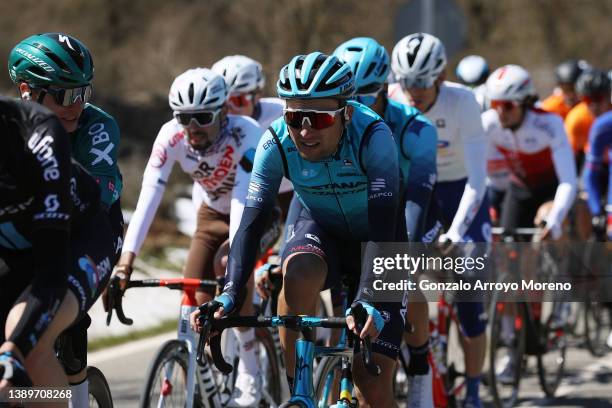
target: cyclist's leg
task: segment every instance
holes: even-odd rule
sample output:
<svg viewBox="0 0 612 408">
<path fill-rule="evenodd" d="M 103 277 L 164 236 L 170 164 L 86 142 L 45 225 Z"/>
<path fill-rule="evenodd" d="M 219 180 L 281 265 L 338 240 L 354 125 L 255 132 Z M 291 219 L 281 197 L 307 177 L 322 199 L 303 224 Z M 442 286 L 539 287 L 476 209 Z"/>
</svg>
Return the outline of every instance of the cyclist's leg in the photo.
<svg viewBox="0 0 612 408">
<path fill-rule="evenodd" d="M 333 242 L 329 239 L 327 235 L 311 218 L 307 210 L 302 209 L 292 232 L 284 246 L 281 258 L 283 277 L 283 287 L 279 295 L 278 310 L 278 315 L 291 314 L 306 314 L 315 315 L 320 291 L 337 283 L 339 275 L 337 264 L 337 252 Z M 294 331 L 280 328 L 279 332 L 283 348 L 289 383 L 291 387 L 295 364 L 295 342 L 300 334 Z"/>
<path fill-rule="evenodd" d="M 184 269 L 183 274 L 185 278 L 207 279 L 214 279 L 214 258 L 216 253 L 219 248 L 229 237 L 229 215 L 220 213 L 201 203 L 198 213 L 196 230 L 193 237 Z M 211 301 L 215 294 L 215 290 L 211 288 L 204 288 L 196 291 L 196 301 L 200 304 Z"/>
</svg>

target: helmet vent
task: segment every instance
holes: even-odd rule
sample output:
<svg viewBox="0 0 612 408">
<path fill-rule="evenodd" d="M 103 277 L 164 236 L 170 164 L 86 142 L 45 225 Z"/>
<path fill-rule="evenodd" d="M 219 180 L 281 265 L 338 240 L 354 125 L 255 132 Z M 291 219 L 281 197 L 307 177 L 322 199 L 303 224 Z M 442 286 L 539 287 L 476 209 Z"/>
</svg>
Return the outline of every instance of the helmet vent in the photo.
<svg viewBox="0 0 612 408">
<path fill-rule="evenodd" d="M 37 66 L 33 66 L 25 71 L 37 77 L 39 77 L 46 78 L 47 76 L 46 71 Z"/>
<path fill-rule="evenodd" d="M 374 62 L 372 62 L 369 66 L 367 70 L 365 75 L 363 76 L 366 78 L 370 75 L 371 75 L 374 70 L 376 66 L 376 63 Z M 356 70 L 355 71 L 356 73 Z"/>
<path fill-rule="evenodd" d="M 194 100 L 194 84 L 192 83 L 191 82 L 188 91 L 189 103 L 192 104 L 193 104 Z"/>
<path fill-rule="evenodd" d="M 198 104 L 202 104 L 204 101 L 207 94 L 207 90 L 209 89 L 205 88 L 198 103 Z"/>
<path fill-rule="evenodd" d="M 41 50 L 46 53 L 51 53 L 51 50 L 50 50 L 42 44 L 37 42 L 36 42 L 31 45 Z"/>
<path fill-rule="evenodd" d="M 61 70 L 68 74 L 72 74 L 72 72 L 68 66 L 55 54 L 51 52 L 49 52 L 45 54 L 48 57 L 52 60 L 59 66 Z"/>
</svg>

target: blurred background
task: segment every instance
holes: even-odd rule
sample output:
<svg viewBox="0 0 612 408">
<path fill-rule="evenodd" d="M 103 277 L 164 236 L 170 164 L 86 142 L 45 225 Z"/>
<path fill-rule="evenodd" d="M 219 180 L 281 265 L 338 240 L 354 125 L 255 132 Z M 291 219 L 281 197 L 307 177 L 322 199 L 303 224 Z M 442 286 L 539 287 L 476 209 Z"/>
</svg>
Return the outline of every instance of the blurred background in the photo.
<svg viewBox="0 0 612 408">
<path fill-rule="evenodd" d="M 95 62 L 94 103 L 117 118 L 122 134 L 120 161 L 125 183 L 123 206 L 132 209 L 137 201 L 141 177 L 154 139 L 161 125 L 172 117 L 167 102 L 167 92 L 174 77 L 189 68 L 197 66 L 209 67 L 225 55 L 244 54 L 261 61 L 267 75 L 266 92 L 272 96 L 279 68 L 294 55 L 317 50 L 332 52 L 339 43 L 356 36 L 371 36 L 386 46 L 390 53 L 397 41 L 407 34 L 422 30 L 438 36 L 445 43 L 449 56 L 448 77 L 453 80 L 456 63 L 467 54 L 479 54 L 486 58 L 492 70 L 501 64 L 514 63 L 525 66 L 532 74 L 541 97 L 549 95 L 554 85 L 554 66 L 567 58 L 584 58 L 592 64 L 605 69 L 612 68 L 612 36 L 607 35 L 612 15 L 612 0 L 386 0 L 368 1 L 346 0 L 60 0 L 5 0 L 0 3 L 0 25 L 4 34 L 0 38 L 0 50 L 4 58 L 18 41 L 34 33 L 59 31 L 75 36 L 90 48 Z M 167 191 L 152 233 L 174 231 L 174 223 L 169 221 L 174 200 L 191 182 L 180 170 L 175 170 L 172 185 Z M 6 70 L 0 81 L 3 94 L 18 96 Z M 161 239 L 148 245 L 163 246 L 167 240 Z"/>
</svg>

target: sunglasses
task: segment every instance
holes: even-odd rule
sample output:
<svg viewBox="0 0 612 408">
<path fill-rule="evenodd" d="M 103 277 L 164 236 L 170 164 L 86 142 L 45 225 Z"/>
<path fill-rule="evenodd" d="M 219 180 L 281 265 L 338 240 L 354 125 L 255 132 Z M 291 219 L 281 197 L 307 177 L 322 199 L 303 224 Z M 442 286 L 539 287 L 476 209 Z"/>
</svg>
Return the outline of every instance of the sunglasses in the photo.
<svg viewBox="0 0 612 408">
<path fill-rule="evenodd" d="M 410 88 L 424 89 L 432 87 L 434 85 L 436 78 L 432 77 L 419 77 L 415 78 L 400 78 L 398 82 L 401 84 L 402 89 L 412 89 Z"/>
<path fill-rule="evenodd" d="M 596 103 L 601 103 L 610 98 L 610 95 L 606 93 L 601 93 L 599 94 L 595 94 L 588 96 L 582 96 L 581 100 L 587 104 Z"/>
<path fill-rule="evenodd" d="M 254 99 L 254 94 L 252 93 L 249 93 L 245 94 L 241 94 L 233 95 L 229 96 L 228 101 L 233 107 L 240 108 L 244 107 L 250 104 Z"/>
<path fill-rule="evenodd" d="M 306 121 L 309 127 L 316 130 L 321 130 L 332 126 L 335 122 L 336 114 L 344 110 L 346 108 L 344 107 L 331 111 L 319 110 L 302 110 L 284 109 L 284 117 L 285 123 L 289 126 L 300 130 Z"/>
<path fill-rule="evenodd" d="M 519 103 L 515 101 L 501 100 L 492 100 L 490 103 L 491 108 L 494 109 L 500 109 L 504 111 L 508 111 L 513 109 L 518 106 L 519 106 Z"/>
<path fill-rule="evenodd" d="M 87 103 L 91 99 L 92 93 L 92 85 L 87 85 L 83 87 L 71 88 L 67 89 L 61 88 L 56 89 L 52 88 L 43 88 L 43 91 L 50 95 L 52 97 L 56 104 L 66 107 L 78 102 L 79 100 L 83 103 Z"/>
<path fill-rule="evenodd" d="M 221 110 L 219 109 L 215 111 L 184 112 L 174 112 L 174 117 L 180 125 L 186 127 L 190 125 L 193 121 L 200 127 L 204 127 L 212 125 L 215 121 Z"/>
</svg>

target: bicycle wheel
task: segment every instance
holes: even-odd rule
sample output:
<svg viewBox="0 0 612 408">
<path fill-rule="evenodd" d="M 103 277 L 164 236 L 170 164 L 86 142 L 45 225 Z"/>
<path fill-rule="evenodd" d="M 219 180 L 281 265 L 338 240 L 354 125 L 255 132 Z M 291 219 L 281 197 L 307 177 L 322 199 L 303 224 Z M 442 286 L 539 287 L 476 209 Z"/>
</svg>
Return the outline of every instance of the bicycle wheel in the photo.
<svg viewBox="0 0 612 408">
<path fill-rule="evenodd" d="M 512 304 L 496 303 L 492 313 L 489 359 L 488 383 L 496 407 L 504 408 L 514 406 L 518 398 L 525 351 L 525 312 L 522 304 Z M 511 306 L 517 306 L 514 315 L 514 335 L 512 339 L 504 338 L 502 330 L 502 318 L 511 314 L 505 309 Z"/>
<path fill-rule="evenodd" d="M 259 359 L 263 385 L 262 389 L 263 397 L 260 403 L 260 407 L 276 406 L 280 404 L 281 400 L 281 391 L 279 362 L 277 357 L 274 340 L 269 330 L 265 328 L 257 328 L 255 333 L 259 346 Z"/>
<path fill-rule="evenodd" d="M 322 358 L 316 369 L 314 381 L 315 402 L 316 400 L 319 408 L 327 408 L 333 404 L 335 404 L 340 394 L 340 388 L 339 390 L 342 367 L 342 358 L 338 356 L 327 356 Z"/>
<path fill-rule="evenodd" d="M 592 302 L 588 300 L 584 302 L 584 311 L 585 341 L 588 349 L 593 356 L 597 357 L 601 357 L 608 351 L 606 344 L 607 337 L 612 329 L 612 310 L 600 302 Z"/>
<path fill-rule="evenodd" d="M 111 392 L 106 379 L 101 371 L 97 367 L 87 366 L 87 372 L 89 399 L 89 407 L 112 408 L 113 404 Z"/>
<path fill-rule="evenodd" d="M 567 342 L 567 337 L 564 326 L 558 327 L 555 324 L 555 306 L 559 306 L 559 303 L 552 303 L 552 311 L 546 319 L 546 323 L 540 327 L 538 335 L 540 338 L 541 343 L 545 345 L 546 352 L 537 355 L 538 375 L 541 388 L 545 393 L 547 397 L 553 397 L 563 377 L 566 358 Z"/>
<path fill-rule="evenodd" d="M 178 340 L 168 340 L 160 349 L 148 370 L 144 390 L 140 402 L 140 407 L 155 407 L 160 406 L 182 408 L 185 406 L 187 393 L 187 380 L 188 352 L 183 342 Z M 201 407 L 201 403 L 199 398 L 194 398 L 194 407 Z M 198 394 L 196 387 L 196 395 Z"/>
</svg>

